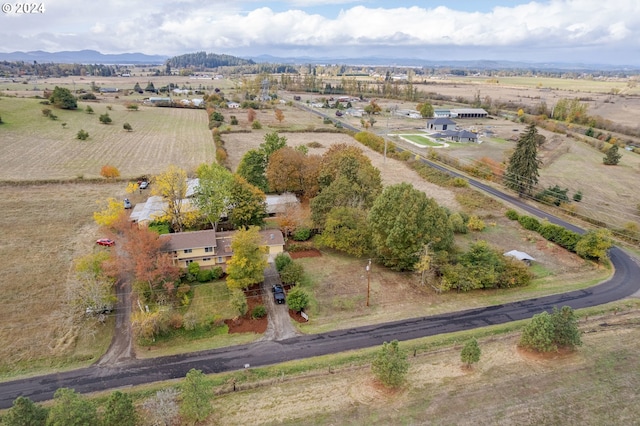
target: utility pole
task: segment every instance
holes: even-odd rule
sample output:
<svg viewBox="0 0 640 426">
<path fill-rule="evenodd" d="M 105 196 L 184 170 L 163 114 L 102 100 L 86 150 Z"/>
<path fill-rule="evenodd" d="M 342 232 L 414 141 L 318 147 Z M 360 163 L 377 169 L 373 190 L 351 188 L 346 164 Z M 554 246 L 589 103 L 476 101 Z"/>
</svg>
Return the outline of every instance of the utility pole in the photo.
<svg viewBox="0 0 640 426">
<path fill-rule="evenodd" d="M 370 281 L 371 263 L 371 259 L 369 259 L 368 264 L 366 267 L 367 275 L 367 282 L 368 280 L 367 289 L 367 293 L 366 306 L 369 307 L 370 303 Z"/>
</svg>

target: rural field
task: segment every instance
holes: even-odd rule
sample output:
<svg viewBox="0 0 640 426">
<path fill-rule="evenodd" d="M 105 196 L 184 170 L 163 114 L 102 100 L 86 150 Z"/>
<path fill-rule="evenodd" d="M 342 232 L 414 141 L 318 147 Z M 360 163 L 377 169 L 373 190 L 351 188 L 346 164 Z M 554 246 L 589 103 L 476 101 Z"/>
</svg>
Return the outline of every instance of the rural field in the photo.
<svg viewBox="0 0 640 426">
<path fill-rule="evenodd" d="M 118 168 L 122 176 L 132 178 L 160 173 L 170 164 L 176 164 L 188 170 L 193 170 L 202 162 L 212 162 L 216 156 L 211 134 L 207 126 L 208 119 L 205 111 L 193 109 L 141 107 L 138 111 L 129 111 L 123 104 L 79 103 L 79 111 L 53 110 L 58 119 L 54 121 L 44 116 L 41 111 L 45 106 L 35 99 L 0 97 L 0 114 L 3 120 L 1 147 L 4 153 L 0 158 L 0 180 L 15 181 L 57 179 L 92 178 L 99 177 L 101 166 L 108 164 Z M 98 117 L 107 112 L 114 122 L 108 125 L 100 124 Z M 82 129 L 89 133 L 89 138 L 84 141 L 76 139 L 76 133 Z M 89 105 L 95 110 L 93 115 L 80 110 Z M 122 128 L 127 121 L 134 130 L 129 132 Z"/>
<path fill-rule="evenodd" d="M 640 379 L 636 355 L 640 347 L 639 313 L 636 304 L 617 315 L 594 316 L 581 320 L 580 328 L 583 332 L 583 346 L 574 353 L 537 356 L 520 350 L 517 346 L 519 333 L 478 338 L 482 353 L 479 363 L 469 370 L 462 368 L 460 358 L 461 342 L 474 335 L 470 333 L 454 337 L 458 344 L 427 350 L 420 349 L 437 339 L 425 339 L 400 345 L 409 351 L 410 366 L 405 385 L 396 390 L 385 389 L 375 381 L 368 365 L 359 363 L 331 368 L 330 360 L 317 360 L 315 364 L 325 363 L 325 368 L 309 374 L 279 377 L 273 372 L 273 378 L 254 385 L 250 383 L 241 392 L 224 392 L 213 399 L 215 424 L 288 424 L 292 425 L 355 424 L 447 424 L 466 425 L 489 424 L 495 425 L 620 424 L 635 424 L 640 412 L 636 399 Z M 354 352 L 343 357 L 359 358 Z M 413 348 L 417 348 L 417 356 L 413 356 Z"/>
<path fill-rule="evenodd" d="M 74 259 L 97 248 L 94 241 L 100 236 L 91 216 L 96 207 L 96 200 L 124 195 L 124 185 L 80 183 L 65 184 L 25 185 L 0 185 L 0 231 L 2 235 L 0 242 L 0 255 L 4 262 L 0 287 L 7 301 L 0 313 L 0 340 L 6 343 L 0 348 L 0 378 L 46 368 L 63 368 L 68 365 L 88 364 L 94 362 L 106 349 L 111 340 L 112 330 L 111 320 L 104 324 L 90 322 L 80 323 L 74 321 L 74 307 L 68 303 L 67 290 L 72 273 Z"/>
<path fill-rule="evenodd" d="M 141 107 L 139 111 L 128 111 L 125 106 L 128 97 L 109 97 L 90 104 L 95 112 L 53 110 L 59 120 L 53 121 L 43 116 L 38 99 L 0 97 L 0 114 L 3 118 L 0 180 L 8 182 L 0 188 L 2 212 L 6 212 L 0 222 L 3 235 L 0 251 L 10 266 L 1 284 L 11 301 L 10 308 L 0 315 L 5 326 L 0 337 L 13 343 L 0 351 L 0 376 L 7 377 L 38 370 L 76 366 L 94 362 L 106 348 L 111 336 L 110 318 L 105 325 L 97 324 L 84 328 L 69 322 L 65 295 L 73 259 L 94 248 L 94 240 L 101 235 L 92 218 L 96 200 L 112 196 L 119 199 L 125 196 L 124 183 L 87 183 L 78 178 L 97 178 L 102 164 L 114 164 L 125 178 L 156 174 L 172 163 L 191 171 L 201 163 L 214 161 L 215 150 L 205 111 L 198 110 Z M 538 277 L 534 285 L 522 291 L 499 291 L 468 295 L 452 294 L 438 295 L 430 288 L 421 288 L 415 275 L 388 272 L 374 265 L 371 275 L 371 309 L 365 309 L 366 288 L 365 261 L 325 251 L 321 262 L 313 258 L 301 260 L 311 277 L 317 304 L 311 309 L 312 321 L 300 327 L 303 332 L 315 332 L 509 301 L 591 285 L 611 273 L 584 262 L 505 219 L 503 207 L 485 206 L 480 213 L 488 226 L 484 232 L 461 237 L 458 242 L 462 246 L 476 239 L 483 239 L 504 250 L 524 250 L 540 261 L 533 269 Z M 385 185 L 408 182 L 454 212 L 469 207 L 469 193 L 437 186 L 422 179 L 403 162 L 387 159 L 344 134 L 307 132 L 303 133 L 283 133 L 291 147 L 319 142 L 322 147 L 309 149 L 310 154 L 322 154 L 331 144 L 344 143 L 360 146 L 380 170 Z M 286 116 L 282 123 L 276 120 L 273 110 L 259 111 L 257 117 L 264 129 L 222 135 L 229 157 L 229 166 L 234 170 L 245 152 L 260 145 L 267 131 L 333 128 L 323 124 L 321 118 L 288 105 L 278 104 Z M 601 156 L 597 151 L 572 141 L 570 146 L 564 141 L 549 146 L 551 160 L 541 172 L 541 180 L 553 185 L 564 174 L 585 183 L 593 172 L 580 164 L 582 157 L 591 159 L 590 169 L 596 169 Z M 630 191 L 623 193 L 623 182 L 630 180 L 640 167 L 629 159 L 635 155 L 625 153 L 620 166 L 602 170 L 602 178 L 610 187 L 596 184 L 578 187 L 584 192 L 584 205 L 592 200 L 606 200 L 614 209 L 626 199 L 625 216 L 638 201 Z M 449 152 L 462 158 L 494 157 L 499 160 L 515 145 L 503 139 L 519 134 L 524 126 L 501 120 L 470 125 L 493 126 L 500 138 L 479 145 L 452 147 Z M 379 133 L 420 127 L 422 120 L 380 118 L 372 130 Z M 71 178 L 75 183 L 33 185 L 22 181 L 40 181 Z M 249 129 L 245 111 L 237 111 L 240 129 Z M 108 111 L 114 122 L 108 126 L 99 123 L 98 116 Z M 75 133 L 81 128 L 90 133 L 88 141 L 75 140 Z M 132 125 L 133 133 L 122 130 L 124 121 Z M 144 201 L 139 193 L 131 196 L 133 203 Z M 215 346 L 214 341 L 198 345 L 198 349 Z"/>
</svg>

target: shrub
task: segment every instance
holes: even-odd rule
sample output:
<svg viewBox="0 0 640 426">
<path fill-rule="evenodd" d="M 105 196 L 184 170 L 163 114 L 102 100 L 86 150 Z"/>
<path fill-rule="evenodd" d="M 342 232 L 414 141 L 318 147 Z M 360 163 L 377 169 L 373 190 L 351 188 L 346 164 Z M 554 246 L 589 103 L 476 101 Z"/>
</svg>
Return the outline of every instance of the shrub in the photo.
<svg viewBox="0 0 640 426">
<path fill-rule="evenodd" d="M 302 288 L 297 285 L 288 292 L 286 300 L 287 304 L 289 308 L 297 312 L 301 311 L 308 306 L 309 302 L 309 296 L 307 292 Z"/>
<path fill-rule="evenodd" d="M 583 195 L 581 191 L 577 191 L 573 196 L 573 201 L 577 202 L 581 202 L 582 200 Z"/>
<path fill-rule="evenodd" d="M 275 259 L 275 266 L 277 271 L 280 272 L 289 264 L 293 262 L 292 258 L 286 253 L 282 252 L 277 255 Z"/>
<path fill-rule="evenodd" d="M 454 213 L 449 216 L 449 221 L 452 227 L 454 233 L 465 234 L 469 231 L 462 217 L 459 213 Z"/>
<path fill-rule="evenodd" d="M 207 269 L 202 269 L 197 273 L 196 278 L 198 282 L 203 283 L 210 281 L 211 281 L 211 270 Z"/>
<path fill-rule="evenodd" d="M 256 305 L 258 306 L 255 306 L 252 312 L 251 317 L 254 319 L 259 319 L 265 317 L 267 313 L 266 310 L 265 306 L 261 305 Z"/>
<path fill-rule="evenodd" d="M 535 231 L 537 232 L 540 227 L 541 226 L 539 221 L 535 218 L 528 216 L 524 216 L 524 215 L 518 217 L 518 221 L 522 227 L 528 230 Z"/>
<path fill-rule="evenodd" d="M 280 275 L 283 282 L 289 284 L 295 284 L 299 283 L 304 273 L 304 269 L 302 265 L 293 261 L 288 264 L 280 271 Z"/>
<path fill-rule="evenodd" d="M 512 209 L 508 209 L 505 214 L 508 219 L 513 220 L 518 220 L 519 216 L 519 215 L 516 210 Z"/>
<path fill-rule="evenodd" d="M 323 146 L 322 144 L 316 141 L 314 141 L 309 143 L 306 145 L 310 148 L 322 148 Z"/>
<path fill-rule="evenodd" d="M 89 114 L 93 114 L 94 112 L 93 108 L 91 106 L 87 106 L 85 109 L 86 113 Z"/>
<path fill-rule="evenodd" d="M 251 127 L 253 128 L 251 129 L 258 130 L 262 128 L 262 127 L 261 123 L 257 120 L 253 121 Z"/>
<path fill-rule="evenodd" d="M 104 113 L 106 114 L 101 114 L 99 117 L 99 121 L 103 124 L 110 124 L 112 121 L 108 113 Z"/>
<path fill-rule="evenodd" d="M 469 185 L 467 180 L 463 178 L 459 177 L 457 177 L 452 180 L 452 185 L 455 187 L 468 187 Z"/>
<path fill-rule="evenodd" d="M 133 130 L 131 125 L 129 125 L 131 124 L 127 122 L 123 124 L 123 129 L 129 132 L 131 132 Z"/>
<path fill-rule="evenodd" d="M 193 312 L 188 312 L 184 314 L 183 319 L 183 326 L 185 330 L 190 331 L 194 330 L 197 326 L 198 322 L 197 315 Z"/>
<path fill-rule="evenodd" d="M 467 224 L 467 228 L 472 231 L 475 231 L 480 232 L 485 229 L 486 225 L 485 224 L 478 216 L 472 215 L 469 219 L 468 223 Z"/>
<path fill-rule="evenodd" d="M 292 238 L 296 241 L 305 241 L 309 239 L 311 235 L 311 230 L 307 227 L 300 227 L 295 230 L 295 231 L 292 236 Z"/>
<path fill-rule="evenodd" d="M 219 279 L 224 275 L 224 271 L 223 270 L 221 267 L 215 267 L 211 269 L 210 270 L 210 278 L 211 280 L 215 280 Z"/>
<path fill-rule="evenodd" d="M 235 115 L 231 115 L 230 118 L 230 124 L 233 125 L 237 125 L 240 123 Z"/>
<path fill-rule="evenodd" d="M 80 140 L 84 140 L 88 139 L 89 135 L 88 132 L 87 132 L 82 129 L 77 133 L 76 138 Z"/>
</svg>

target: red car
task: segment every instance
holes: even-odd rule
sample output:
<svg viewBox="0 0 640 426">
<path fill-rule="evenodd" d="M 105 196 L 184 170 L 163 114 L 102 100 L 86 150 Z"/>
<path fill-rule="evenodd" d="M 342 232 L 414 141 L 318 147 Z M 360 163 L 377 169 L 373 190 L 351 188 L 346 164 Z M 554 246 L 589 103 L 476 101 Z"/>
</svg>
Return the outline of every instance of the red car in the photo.
<svg viewBox="0 0 640 426">
<path fill-rule="evenodd" d="M 107 238 L 101 238 L 96 241 L 97 244 L 103 246 L 113 246 L 115 243 L 116 242 L 112 240 Z"/>
</svg>

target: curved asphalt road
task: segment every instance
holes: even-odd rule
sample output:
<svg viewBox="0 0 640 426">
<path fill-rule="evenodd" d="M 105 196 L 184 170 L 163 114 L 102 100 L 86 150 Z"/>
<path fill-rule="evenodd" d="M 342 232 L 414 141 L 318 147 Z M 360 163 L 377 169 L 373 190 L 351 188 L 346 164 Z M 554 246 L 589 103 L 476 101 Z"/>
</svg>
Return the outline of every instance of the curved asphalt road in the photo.
<svg viewBox="0 0 640 426">
<path fill-rule="evenodd" d="M 0 408 L 8 408 L 18 396 L 26 396 L 35 401 L 50 400 L 57 388 L 68 387 L 82 393 L 98 391 L 184 377 L 191 368 L 199 369 L 206 373 L 214 373 L 279 363 L 285 361 L 375 346 L 394 339 L 403 341 L 428 336 L 453 332 L 529 318 L 543 310 L 550 310 L 555 306 L 568 305 L 575 309 L 598 305 L 618 300 L 629 296 L 640 290 L 640 267 L 627 253 L 614 246 L 610 251 L 610 257 L 616 271 L 612 278 L 592 288 L 501 305 L 342 330 L 313 335 L 306 335 L 280 341 L 265 341 L 249 344 L 187 354 L 144 360 L 133 360 L 129 363 L 115 367 L 95 365 L 82 369 L 0 383 Z M 477 181 L 470 180 L 471 184 L 523 209 L 534 215 L 547 218 L 551 221 L 578 232 L 584 231 L 522 202 L 518 199 L 502 193 Z M 448 169 L 432 164 L 450 174 Z"/>
</svg>

